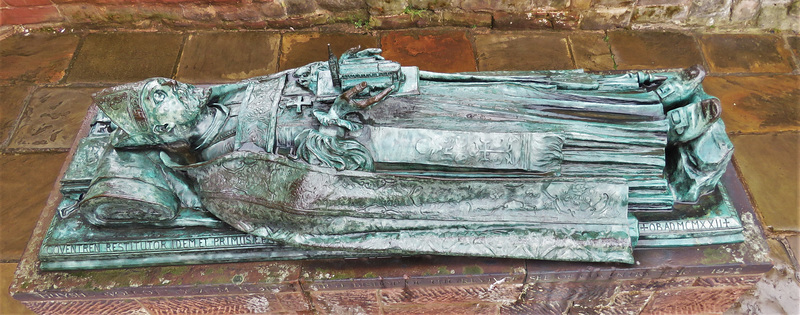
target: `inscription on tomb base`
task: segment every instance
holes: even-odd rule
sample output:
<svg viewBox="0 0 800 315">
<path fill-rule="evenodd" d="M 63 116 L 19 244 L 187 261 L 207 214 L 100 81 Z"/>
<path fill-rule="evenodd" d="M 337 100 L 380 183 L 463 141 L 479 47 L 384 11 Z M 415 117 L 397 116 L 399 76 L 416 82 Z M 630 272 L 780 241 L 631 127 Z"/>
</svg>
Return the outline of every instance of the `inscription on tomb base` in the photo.
<svg viewBox="0 0 800 315">
<path fill-rule="evenodd" d="M 238 249 L 261 247 L 266 244 L 270 245 L 274 245 L 274 243 L 263 238 L 251 235 L 237 235 L 235 236 L 224 236 L 191 238 L 148 240 L 124 241 L 87 243 L 82 243 L 63 245 L 49 245 L 43 246 L 43 252 L 47 254 L 66 255 L 77 255 L 94 254 L 117 253 L 140 252 L 156 251 L 160 252 L 167 251 L 181 251 L 212 248 L 217 249 L 221 247 L 234 247 Z"/>
<path fill-rule="evenodd" d="M 641 234 L 666 234 L 671 233 L 712 231 L 716 231 L 732 229 L 741 229 L 742 227 L 740 223 L 735 219 L 731 218 L 714 218 L 712 219 L 684 220 L 676 220 L 652 222 L 639 222 L 639 230 Z"/>
</svg>

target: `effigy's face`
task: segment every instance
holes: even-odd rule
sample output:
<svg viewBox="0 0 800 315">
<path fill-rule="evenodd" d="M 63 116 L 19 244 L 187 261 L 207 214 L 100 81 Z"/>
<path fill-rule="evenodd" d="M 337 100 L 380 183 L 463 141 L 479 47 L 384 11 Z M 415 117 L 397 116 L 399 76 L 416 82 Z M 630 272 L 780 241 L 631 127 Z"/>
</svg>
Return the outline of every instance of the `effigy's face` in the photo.
<svg viewBox="0 0 800 315">
<path fill-rule="evenodd" d="M 170 127 L 194 125 L 198 120 L 206 101 L 204 94 L 204 90 L 199 88 L 170 79 L 158 78 L 147 83 L 142 90 L 142 104 L 152 123 L 156 125 L 166 125 Z"/>
</svg>

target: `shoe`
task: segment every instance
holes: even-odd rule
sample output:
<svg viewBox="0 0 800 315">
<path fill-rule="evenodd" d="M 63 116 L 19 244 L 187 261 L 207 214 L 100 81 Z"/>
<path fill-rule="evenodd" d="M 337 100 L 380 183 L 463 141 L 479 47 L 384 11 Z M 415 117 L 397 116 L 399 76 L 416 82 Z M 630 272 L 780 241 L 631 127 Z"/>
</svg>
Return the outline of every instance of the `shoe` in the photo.
<svg viewBox="0 0 800 315">
<path fill-rule="evenodd" d="M 668 134 L 668 143 L 681 143 L 693 140 L 703 134 L 721 115 L 721 104 L 718 98 L 711 98 L 671 110 L 667 114 L 668 121 L 670 128 Z"/>
<path fill-rule="evenodd" d="M 699 87 L 706 75 L 705 69 L 700 65 L 695 65 L 684 70 L 678 76 L 665 80 L 654 92 L 659 96 L 666 111 L 669 111 L 682 105 L 689 101 Z"/>
</svg>

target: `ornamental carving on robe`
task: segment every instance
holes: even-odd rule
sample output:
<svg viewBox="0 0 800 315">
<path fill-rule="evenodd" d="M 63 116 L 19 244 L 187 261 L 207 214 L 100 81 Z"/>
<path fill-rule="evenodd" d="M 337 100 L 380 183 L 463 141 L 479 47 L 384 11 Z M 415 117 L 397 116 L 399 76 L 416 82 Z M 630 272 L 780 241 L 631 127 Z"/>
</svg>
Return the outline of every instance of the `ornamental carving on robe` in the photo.
<svg viewBox="0 0 800 315">
<path fill-rule="evenodd" d="M 741 223 L 719 181 L 728 166 L 733 150 L 722 121 L 720 100 L 705 93 L 701 84 L 706 72 L 700 65 L 685 70 L 592 74 L 577 70 L 456 73 L 433 73 L 383 59 L 378 49 L 352 49 L 343 55 L 278 73 L 223 85 L 195 86 L 160 77 L 104 89 L 93 96 L 99 110 L 88 136 L 82 139 L 61 186 L 66 200 L 59 209 L 61 218 L 79 216 L 92 224 L 112 229 L 137 226 L 167 229 L 205 225 L 203 217 L 221 221 L 239 230 L 284 245 L 305 249 L 393 255 L 431 254 L 577 261 L 634 263 L 632 248 L 698 245 L 741 241 Z"/>
</svg>

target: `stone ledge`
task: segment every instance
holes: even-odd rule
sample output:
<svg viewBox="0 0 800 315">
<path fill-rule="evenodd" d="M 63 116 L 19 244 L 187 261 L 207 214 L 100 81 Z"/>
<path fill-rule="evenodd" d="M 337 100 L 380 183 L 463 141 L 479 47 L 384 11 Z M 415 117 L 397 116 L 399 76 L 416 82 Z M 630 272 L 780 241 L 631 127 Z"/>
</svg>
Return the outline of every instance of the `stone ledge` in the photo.
<svg viewBox="0 0 800 315">
<path fill-rule="evenodd" d="M 341 23 L 346 23 L 370 29 L 393 29 L 442 26 L 485 27 L 500 29 L 666 29 L 779 30 L 800 32 L 800 11 L 791 9 L 790 4 L 759 3 L 751 0 L 712 6 L 686 1 L 644 1 L 637 3 L 621 1 L 567 2 L 558 0 L 538 1 L 534 4 L 518 0 L 497 3 L 473 0 L 457 1 L 394 1 L 390 2 L 362 0 L 309 2 L 289 0 L 259 1 L 227 0 L 144 0 L 139 2 L 130 0 L 57 0 L 50 2 L 39 0 L 15 0 L 6 2 L 1 25 L 25 25 L 33 28 L 54 26 L 61 27 L 93 29 L 179 29 L 183 28 L 206 29 L 294 29 Z"/>
</svg>

